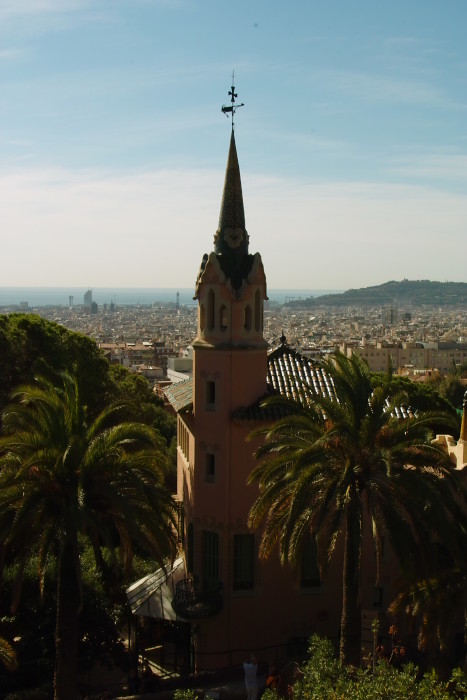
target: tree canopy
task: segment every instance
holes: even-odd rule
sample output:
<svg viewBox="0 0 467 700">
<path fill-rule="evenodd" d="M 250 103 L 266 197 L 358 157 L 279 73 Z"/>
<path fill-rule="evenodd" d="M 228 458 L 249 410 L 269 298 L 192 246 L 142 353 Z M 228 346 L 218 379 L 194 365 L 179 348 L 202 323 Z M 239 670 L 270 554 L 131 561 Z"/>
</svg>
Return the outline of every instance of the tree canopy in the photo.
<svg viewBox="0 0 467 700">
<path fill-rule="evenodd" d="M 390 375 L 374 388 L 372 375 L 366 364 L 355 355 L 348 357 L 337 353 L 322 363 L 335 390 L 332 399 L 318 392 L 306 407 L 279 396 L 267 400 L 284 408 L 284 417 L 272 425 L 256 431 L 265 438 L 256 455 L 259 461 L 248 480 L 259 484 L 260 493 L 250 512 L 249 524 L 253 529 L 263 525 L 259 555 L 267 557 L 277 544 L 282 561 L 297 564 L 306 541 L 310 537 L 316 542 L 322 569 L 333 554 L 338 539 L 344 542 L 341 635 L 341 663 L 358 662 L 360 622 L 358 606 L 364 520 L 368 517 L 375 547 L 378 578 L 379 574 L 383 535 L 387 535 L 403 568 L 415 567 L 431 541 L 432 531 L 447 537 L 449 522 L 446 508 L 456 506 L 450 489 L 452 466 L 446 454 L 431 442 L 433 424 L 453 428 L 453 415 L 441 412 L 420 412 L 403 419 L 396 416 L 401 396 Z"/>
<path fill-rule="evenodd" d="M 113 405 L 88 421 L 87 410 L 81 401 L 78 379 L 62 372 L 53 384 L 48 378 L 37 376 L 33 384 L 18 387 L 12 394 L 12 403 L 3 410 L 3 435 L 0 439 L 0 536 L 5 543 L 6 556 L 18 561 L 18 582 L 30 557 L 36 557 L 42 586 L 47 564 L 52 558 L 57 564 L 57 583 L 55 700 L 67 700 L 76 693 L 77 623 L 81 602 L 80 536 L 86 537 L 92 547 L 98 570 L 110 579 L 118 570 L 118 561 L 128 570 L 136 546 L 150 554 L 160 565 L 175 552 L 175 509 L 171 495 L 165 486 L 161 461 L 161 437 L 155 430 L 144 424 L 122 421 L 121 416 L 126 416 L 126 406 Z"/>
</svg>

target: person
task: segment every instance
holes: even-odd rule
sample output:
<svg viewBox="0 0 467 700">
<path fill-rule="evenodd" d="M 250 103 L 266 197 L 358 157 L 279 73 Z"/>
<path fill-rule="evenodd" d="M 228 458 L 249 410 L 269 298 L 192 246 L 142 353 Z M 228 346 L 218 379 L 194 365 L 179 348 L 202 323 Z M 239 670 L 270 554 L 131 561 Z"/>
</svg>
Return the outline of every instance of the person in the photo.
<svg viewBox="0 0 467 700">
<path fill-rule="evenodd" d="M 257 667 L 257 661 L 254 655 L 252 653 L 250 658 L 244 661 L 243 666 L 244 671 L 245 675 L 245 683 L 247 695 L 247 700 L 257 700 L 258 692 Z"/>
<path fill-rule="evenodd" d="M 266 681 L 266 688 L 273 690 L 279 690 L 280 685 L 281 681 L 281 677 L 278 672 L 276 664 L 272 660 L 269 664 L 268 675 Z"/>
</svg>

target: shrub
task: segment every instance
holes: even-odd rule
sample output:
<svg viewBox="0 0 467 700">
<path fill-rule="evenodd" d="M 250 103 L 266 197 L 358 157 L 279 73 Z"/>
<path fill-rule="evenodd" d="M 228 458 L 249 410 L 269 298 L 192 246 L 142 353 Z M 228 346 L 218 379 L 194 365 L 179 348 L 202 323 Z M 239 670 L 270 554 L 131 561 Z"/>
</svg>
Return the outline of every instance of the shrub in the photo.
<svg viewBox="0 0 467 700">
<path fill-rule="evenodd" d="M 464 697 L 467 686 L 467 678 L 460 669 L 456 669 L 447 683 L 441 682 L 434 672 L 422 675 L 416 665 L 408 664 L 399 669 L 390 665 L 387 660 L 379 660 L 373 668 L 359 669 L 351 667 L 341 667 L 336 659 L 332 645 L 329 641 L 313 635 L 310 640 L 309 652 L 311 657 L 304 667 L 304 677 L 293 685 L 293 700 L 360 700 L 456 700 Z"/>
<path fill-rule="evenodd" d="M 174 700 L 199 700 L 198 696 L 195 690 L 191 689 L 178 689 L 174 691 Z"/>
</svg>

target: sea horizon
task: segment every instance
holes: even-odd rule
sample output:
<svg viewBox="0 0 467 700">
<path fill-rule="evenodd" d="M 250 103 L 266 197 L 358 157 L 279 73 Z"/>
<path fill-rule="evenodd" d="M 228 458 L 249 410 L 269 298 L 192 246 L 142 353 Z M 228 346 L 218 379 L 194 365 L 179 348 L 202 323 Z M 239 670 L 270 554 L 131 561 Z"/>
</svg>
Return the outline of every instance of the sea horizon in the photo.
<svg viewBox="0 0 467 700">
<path fill-rule="evenodd" d="M 70 307 L 70 296 L 74 307 L 83 305 L 84 295 L 88 290 L 92 290 L 92 300 L 99 305 L 114 303 L 116 306 L 165 304 L 178 302 L 181 306 L 191 306 L 197 303 L 194 299 L 194 288 L 120 287 L 29 287 L 19 286 L 17 287 L 0 287 L 0 307 L 21 307 L 35 308 L 45 306 L 57 306 Z M 283 304 L 288 300 L 320 296 L 327 294 L 339 293 L 345 290 L 325 289 L 277 289 L 268 289 L 268 297 L 271 302 Z"/>
</svg>

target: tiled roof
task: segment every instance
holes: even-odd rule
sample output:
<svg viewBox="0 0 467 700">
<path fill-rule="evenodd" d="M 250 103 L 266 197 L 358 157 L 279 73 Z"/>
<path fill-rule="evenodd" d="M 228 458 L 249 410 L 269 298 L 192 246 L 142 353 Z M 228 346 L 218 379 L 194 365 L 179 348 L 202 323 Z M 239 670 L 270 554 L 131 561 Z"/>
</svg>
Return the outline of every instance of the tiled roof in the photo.
<svg viewBox="0 0 467 700">
<path fill-rule="evenodd" d="M 241 408 L 234 412 L 233 418 L 239 420 L 263 421 L 272 422 L 277 420 L 284 416 L 288 411 L 287 407 L 276 405 L 264 405 L 265 399 L 273 395 L 283 395 L 305 406 L 317 393 L 333 398 L 334 392 L 332 383 L 326 373 L 311 360 L 301 355 L 284 343 L 268 355 L 267 377 L 268 393 L 249 406 Z"/>
<path fill-rule="evenodd" d="M 268 356 L 268 365 L 267 380 L 273 391 L 304 405 L 306 405 L 314 395 L 319 394 L 334 399 L 334 390 L 331 380 L 323 370 L 309 359 L 290 348 L 286 344 L 282 344 Z"/>
<path fill-rule="evenodd" d="M 232 417 L 238 420 L 275 422 L 294 409 L 285 406 L 275 405 L 264 405 L 265 399 L 273 395 L 283 395 L 302 405 L 307 405 L 318 394 L 335 400 L 335 394 L 332 381 L 320 365 L 289 347 L 284 343 L 268 355 L 268 367 L 267 371 L 268 393 L 253 404 L 247 407 L 243 407 L 234 412 Z M 412 409 L 402 406 L 394 408 L 394 415 L 399 418 L 406 418 L 412 414 Z"/>
<path fill-rule="evenodd" d="M 177 413 L 188 409 L 193 405 L 193 379 L 192 377 L 187 380 L 172 384 L 162 390 L 163 392 L 167 398 L 167 399 L 173 408 Z"/>
<path fill-rule="evenodd" d="M 281 395 L 291 399 L 300 404 L 307 405 L 317 395 L 323 395 L 331 399 L 335 398 L 334 388 L 331 379 L 319 364 L 295 351 L 284 343 L 268 355 L 267 370 L 267 393 L 249 406 L 240 408 L 233 412 L 232 418 L 237 420 L 273 422 L 284 416 L 289 409 L 283 406 L 275 405 L 264 405 L 265 399 L 273 395 Z M 193 401 L 193 379 L 186 380 L 163 390 L 176 412 L 191 408 Z M 393 411 L 397 418 L 405 418 L 412 414 L 411 409 L 400 406 Z"/>
</svg>

